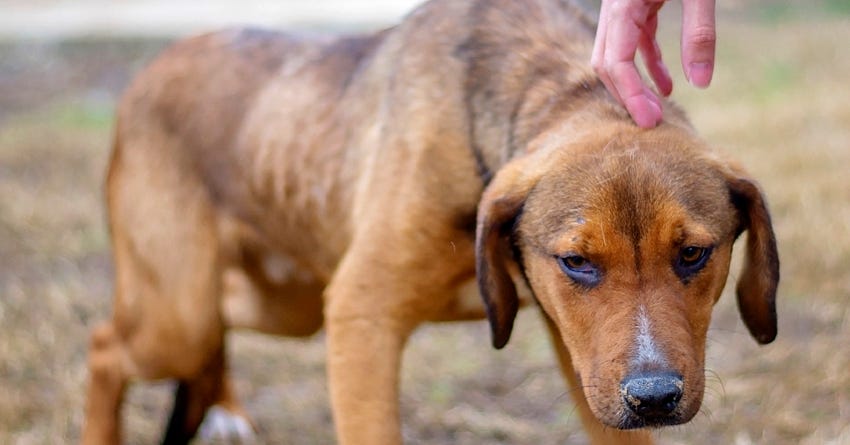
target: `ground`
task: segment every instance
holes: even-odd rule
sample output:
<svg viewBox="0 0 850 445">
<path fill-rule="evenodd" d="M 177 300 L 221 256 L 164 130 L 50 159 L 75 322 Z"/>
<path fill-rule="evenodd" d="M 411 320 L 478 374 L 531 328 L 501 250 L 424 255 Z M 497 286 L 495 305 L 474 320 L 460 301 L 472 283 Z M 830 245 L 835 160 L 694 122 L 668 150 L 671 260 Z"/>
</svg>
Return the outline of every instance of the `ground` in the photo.
<svg viewBox="0 0 850 445">
<path fill-rule="evenodd" d="M 701 135 L 738 159 L 759 179 L 768 197 L 780 246 L 782 281 L 779 292 L 779 337 L 770 346 L 757 346 L 738 319 L 733 296 L 727 292 L 718 305 L 708 341 L 706 399 L 700 414 L 688 425 L 663 430 L 657 435 L 662 443 L 850 444 L 850 141 L 850 49 L 850 17 L 842 1 L 822 1 L 822 13 L 774 7 L 720 20 L 717 72 L 711 89 L 696 91 L 677 76 L 675 98 L 688 110 Z M 78 441 L 86 379 L 85 359 L 89 328 L 109 315 L 112 271 L 101 189 L 116 97 L 133 74 L 167 42 L 156 39 L 8 40 L 0 45 L 0 402 L 0 444 L 74 443 Z M 540 321 L 533 309 L 522 313 L 510 344 L 502 351 L 491 350 L 488 328 L 483 322 L 426 326 L 414 335 L 404 358 L 402 405 L 405 436 L 409 443 L 448 444 L 586 443 L 573 408 L 557 371 Z M 259 426 L 261 441 L 272 444 L 332 444 L 333 436 L 324 371 L 323 334 L 308 340 L 286 340 L 239 332 L 228 337 L 238 392 Z M 169 410 L 171 384 L 133 385 L 124 412 L 128 444 L 157 443 Z M 672 71 L 678 72 L 675 30 L 664 36 L 664 47 Z"/>
</svg>

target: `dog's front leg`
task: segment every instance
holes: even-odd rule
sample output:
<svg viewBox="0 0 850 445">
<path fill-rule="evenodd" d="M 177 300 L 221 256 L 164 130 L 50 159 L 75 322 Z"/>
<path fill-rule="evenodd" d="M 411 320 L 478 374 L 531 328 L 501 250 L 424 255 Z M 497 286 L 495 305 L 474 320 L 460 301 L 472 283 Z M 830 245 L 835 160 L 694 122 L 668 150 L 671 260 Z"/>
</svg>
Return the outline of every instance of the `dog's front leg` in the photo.
<svg viewBox="0 0 850 445">
<path fill-rule="evenodd" d="M 338 442 L 344 445 L 366 445 L 371 444 L 392 445 L 402 443 L 398 404 L 399 394 L 399 374 L 402 351 L 408 335 L 416 323 L 401 314 L 397 309 L 397 302 L 406 299 L 400 294 L 405 292 L 380 285 L 392 280 L 376 279 L 387 276 L 374 270 L 362 270 L 358 273 L 342 273 L 337 275 L 326 292 L 326 319 L 328 350 L 328 374 L 332 406 Z"/>
<path fill-rule="evenodd" d="M 328 373 L 333 411 L 338 442 L 344 445 L 373 444 L 401 444 L 401 434 L 398 404 L 400 359 L 406 336 L 389 320 L 356 317 L 350 319 L 330 318 L 328 325 Z"/>
</svg>

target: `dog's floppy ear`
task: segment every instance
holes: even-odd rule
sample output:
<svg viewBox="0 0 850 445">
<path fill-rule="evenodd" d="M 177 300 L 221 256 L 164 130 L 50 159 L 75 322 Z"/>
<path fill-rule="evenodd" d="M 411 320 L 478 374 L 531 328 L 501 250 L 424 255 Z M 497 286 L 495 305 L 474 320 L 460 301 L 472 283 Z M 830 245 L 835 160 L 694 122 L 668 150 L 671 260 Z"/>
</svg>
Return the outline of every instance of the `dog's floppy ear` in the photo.
<svg viewBox="0 0 850 445">
<path fill-rule="evenodd" d="M 530 156 L 511 161 L 499 171 L 484 191 L 478 208 L 475 246 L 477 279 L 479 290 L 485 304 L 491 329 L 493 346 L 498 349 L 504 347 L 509 340 L 519 305 L 517 291 L 510 272 L 510 263 L 514 261 L 511 240 L 514 224 L 521 211 L 527 197 L 539 177 L 532 166 Z"/>
<path fill-rule="evenodd" d="M 776 295 L 780 272 L 776 240 L 764 196 L 755 182 L 739 172 L 735 173 L 728 180 L 732 201 L 739 214 L 738 234 L 747 231 L 746 253 L 743 266 L 736 288 L 739 311 L 744 322 L 753 337 L 761 344 L 767 344 L 775 339 L 777 332 Z"/>
</svg>

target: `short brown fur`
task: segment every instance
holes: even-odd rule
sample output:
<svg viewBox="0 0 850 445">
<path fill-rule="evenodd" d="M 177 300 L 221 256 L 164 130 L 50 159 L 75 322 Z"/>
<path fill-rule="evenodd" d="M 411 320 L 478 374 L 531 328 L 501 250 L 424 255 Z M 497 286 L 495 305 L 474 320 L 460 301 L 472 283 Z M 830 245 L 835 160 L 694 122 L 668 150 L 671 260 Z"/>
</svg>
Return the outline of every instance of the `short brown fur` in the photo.
<svg viewBox="0 0 850 445">
<path fill-rule="evenodd" d="M 398 405 L 399 367 L 406 338 L 421 322 L 489 317 L 497 348 L 508 342 L 517 308 L 535 299 L 549 328 L 559 360 L 592 443 L 650 443 L 646 430 L 623 431 L 657 423 L 629 414 L 621 392 L 622 380 L 635 372 L 660 368 L 682 375 L 682 400 L 662 424 L 684 423 L 698 411 L 702 399 L 705 338 L 712 309 L 726 280 L 733 240 L 748 230 L 747 256 L 738 286 L 740 311 L 754 338 L 765 344 L 776 336 L 775 294 L 778 275 L 777 249 L 764 199 L 752 178 L 715 154 L 695 136 L 682 112 L 668 104 L 664 124 L 653 130 L 639 130 L 606 92 L 588 65 L 594 23 L 570 2 L 554 0 L 432 0 L 413 12 L 399 26 L 373 35 L 318 41 L 253 30 L 224 31 L 176 43 L 139 75 L 122 99 L 107 183 L 107 198 L 116 269 L 115 316 L 93 333 L 90 356 L 91 374 L 83 444 L 114 444 L 120 442 L 120 404 L 129 380 L 174 378 L 181 382 L 165 443 L 184 443 L 194 436 L 210 405 L 245 417 L 227 379 L 224 334 L 229 328 L 249 328 L 280 335 L 306 336 L 326 326 L 330 390 L 338 440 L 345 444 L 393 444 L 402 441 Z M 599 269 L 601 279 L 589 286 L 569 277 L 559 265 L 559 258 L 580 255 Z M 711 247 L 711 255 L 699 272 L 685 276 L 674 267 L 686 246 Z M 468 284 L 477 278 L 483 305 Z"/>
</svg>

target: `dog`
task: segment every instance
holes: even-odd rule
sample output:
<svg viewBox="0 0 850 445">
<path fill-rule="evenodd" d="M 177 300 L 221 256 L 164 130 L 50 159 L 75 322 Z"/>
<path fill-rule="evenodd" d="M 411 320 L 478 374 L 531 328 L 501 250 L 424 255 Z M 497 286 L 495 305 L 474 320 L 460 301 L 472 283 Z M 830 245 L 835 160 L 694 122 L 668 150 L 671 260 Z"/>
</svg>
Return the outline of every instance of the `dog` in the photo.
<svg viewBox="0 0 850 445">
<path fill-rule="evenodd" d="M 566 382 L 593 444 L 652 443 L 651 429 L 688 422 L 700 409 L 704 388 L 704 350 L 712 309 L 726 283 L 733 243 L 744 231 L 748 232 L 736 296 L 743 321 L 758 343 L 771 343 L 777 332 L 775 301 L 780 266 L 769 211 L 759 186 L 741 167 L 711 149 L 698 137 L 682 111 L 668 102 L 661 126 L 640 130 L 607 92 L 589 65 L 595 23 L 582 9 L 566 0 L 431 0 L 408 15 L 400 25 L 369 35 L 312 40 L 252 29 L 224 31 L 184 40 L 170 47 L 135 79 L 120 102 L 105 191 L 116 272 L 113 319 L 93 329 L 89 358 L 90 380 L 82 442 L 87 445 L 119 443 L 121 397 L 130 380 L 174 379 L 179 382 L 164 444 L 187 443 L 207 416 L 244 435 L 252 429 L 228 379 L 223 337 L 228 329 L 245 328 L 282 336 L 307 336 L 326 328 L 328 379 L 337 440 L 343 444 L 399 444 L 402 439 L 398 406 L 400 362 L 406 339 L 417 326 L 428 321 L 488 319 L 496 349 L 508 343 L 519 307 L 536 305 L 549 330 Z"/>
</svg>

